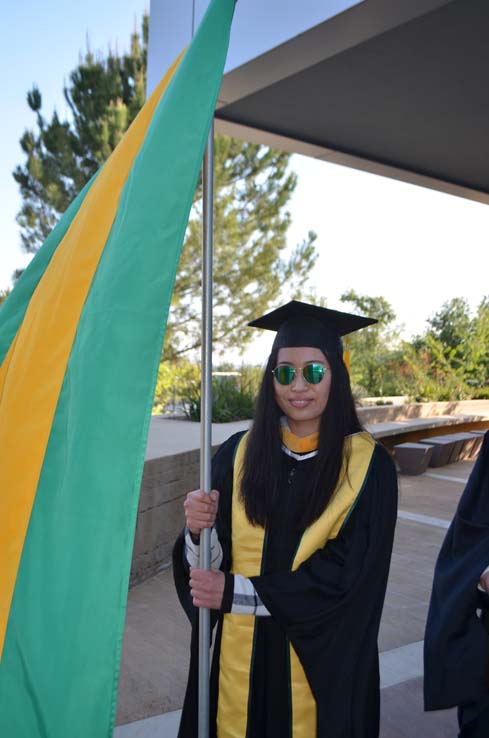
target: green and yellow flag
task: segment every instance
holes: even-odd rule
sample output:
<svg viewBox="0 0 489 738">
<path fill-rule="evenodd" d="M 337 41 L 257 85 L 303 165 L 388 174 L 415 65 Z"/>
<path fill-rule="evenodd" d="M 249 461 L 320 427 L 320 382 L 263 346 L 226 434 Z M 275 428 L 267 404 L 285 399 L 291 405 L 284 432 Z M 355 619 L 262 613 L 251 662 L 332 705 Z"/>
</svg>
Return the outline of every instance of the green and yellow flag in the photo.
<svg viewBox="0 0 489 738">
<path fill-rule="evenodd" d="M 213 0 L 191 45 L 171 67 L 105 165 L 73 202 L 0 310 L 0 737 L 9 738 L 103 738 L 112 735 L 117 697 L 120 656 L 135 523 L 154 388 L 176 269 L 226 57 L 234 0 Z"/>
</svg>

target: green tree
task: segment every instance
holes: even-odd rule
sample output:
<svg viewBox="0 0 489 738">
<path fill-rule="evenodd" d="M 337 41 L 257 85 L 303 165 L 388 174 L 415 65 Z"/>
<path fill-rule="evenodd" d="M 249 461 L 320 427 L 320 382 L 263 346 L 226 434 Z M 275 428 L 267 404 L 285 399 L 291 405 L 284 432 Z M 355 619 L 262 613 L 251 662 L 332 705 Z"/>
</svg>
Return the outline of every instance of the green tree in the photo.
<svg viewBox="0 0 489 738">
<path fill-rule="evenodd" d="M 487 396 L 489 384 L 489 296 L 484 297 L 475 314 L 472 318 L 467 300 L 460 298 L 455 298 L 443 304 L 439 311 L 428 319 L 428 327 L 424 334 L 414 337 L 410 342 L 400 341 L 398 333 L 392 325 L 396 316 L 389 303 L 382 297 L 369 297 L 350 290 L 341 297 L 342 301 L 349 303 L 354 311 L 377 318 L 379 323 L 349 336 L 352 351 L 351 362 L 352 383 L 358 394 L 362 395 L 362 390 L 372 395 L 405 394 L 418 401 L 453 401 Z"/>
<path fill-rule="evenodd" d="M 57 112 L 48 120 L 42 115 L 42 97 L 37 85 L 27 94 L 28 105 L 36 115 L 37 131 L 26 130 L 19 142 L 26 156 L 25 164 L 16 168 L 13 175 L 19 185 L 23 203 L 16 219 L 20 226 L 22 246 L 27 253 L 37 251 L 62 214 L 77 194 L 109 156 L 145 101 L 148 30 L 148 15 L 144 14 L 142 22 L 141 35 L 135 30 L 131 37 L 130 53 L 121 56 L 109 50 L 105 59 L 101 54 L 94 55 L 88 48 L 77 67 L 70 75 L 68 85 L 64 87 L 64 96 L 71 114 L 71 120 L 60 120 Z"/>
<path fill-rule="evenodd" d="M 473 327 L 468 301 L 463 298 L 453 298 L 443 304 L 440 310 L 427 320 L 429 326 L 427 334 L 432 336 L 443 348 L 443 356 L 455 370 L 463 370 L 466 366 L 470 340 Z"/>
<path fill-rule="evenodd" d="M 403 359 L 400 368 L 400 385 L 402 389 L 402 393 L 409 396 L 416 401 L 451 401 L 467 399 L 471 396 L 471 391 L 465 380 L 464 373 L 461 369 L 455 369 L 445 355 L 444 344 L 428 332 L 421 341 L 417 340 L 412 344 L 403 341 L 402 349 Z"/>
<path fill-rule="evenodd" d="M 489 295 L 483 298 L 478 307 L 476 315 L 473 321 L 473 325 L 470 338 L 469 363 L 467 370 L 468 379 L 473 386 L 483 389 L 489 389 Z"/>
<path fill-rule="evenodd" d="M 285 285 L 289 296 L 300 297 L 302 288 L 316 260 L 315 235 L 311 233 L 291 251 L 287 251 L 286 234 L 291 220 L 286 207 L 296 186 L 296 176 L 288 170 L 290 155 L 217 135 L 215 162 L 214 340 L 223 349 L 244 345 L 254 334 L 244 326 L 250 318 L 266 311 Z M 121 57 L 109 52 L 105 59 L 88 51 L 72 74 L 64 91 L 71 113 L 71 120 L 60 121 L 56 111 L 49 122 L 41 114 L 41 94 L 36 87 L 28 94 L 28 104 L 36 115 L 37 132 L 26 131 L 20 142 L 28 160 L 13 174 L 20 187 L 23 203 L 18 218 L 23 246 L 28 252 L 37 250 L 70 202 L 109 155 L 144 102 L 147 51 L 148 19 L 144 16 L 141 36 L 135 32 L 132 37 L 130 53 Z M 201 183 L 199 183 L 178 271 L 166 337 L 164 357 L 175 359 L 200 346 Z"/>
<path fill-rule="evenodd" d="M 354 312 L 377 319 L 378 323 L 351 334 L 348 339 L 351 351 L 351 376 L 353 385 L 363 389 L 370 395 L 383 395 L 396 393 L 397 388 L 396 345 L 398 338 L 398 332 L 392 328 L 392 324 L 396 318 L 396 314 L 387 300 L 383 297 L 362 295 L 351 289 L 341 296 L 341 301 L 349 304 Z"/>
<path fill-rule="evenodd" d="M 296 175 L 288 171 L 289 155 L 253 144 L 243 143 L 228 137 L 217 136 L 215 144 L 214 264 L 213 300 L 214 306 L 213 337 L 221 350 L 245 345 L 253 335 L 253 331 L 245 326 L 248 321 L 266 311 L 271 302 L 277 299 L 284 284 L 289 295 L 299 297 L 317 257 L 314 243 L 316 236 L 313 232 L 284 259 L 282 255 L 286 249 L 286 234 L 291 221 L 286 206 L 296 186 Z M 202 242 L 201 225 L 201 188 L 199 184 L 178 270 L 166 336 L 164 356 L 172 359 L 200 346 L 200 266 Z"/>
<path fill-rule="evenodd" d="M 489 383 L 489 297 L 484 297 L 473 317 L 468 302 L 463 298 L 454 298 L 444 303 L 439 311 L 429 318 L 427 330 L 424 335 L 415 338 L 413 345 L 419 356 L 424 353 L 430 357 L 427 371 L 428 379 L 436 385 L 431 390 L 431 399 L 459 399 L 478 394 L 476 390 L 486 391 Z"/>
</svg>

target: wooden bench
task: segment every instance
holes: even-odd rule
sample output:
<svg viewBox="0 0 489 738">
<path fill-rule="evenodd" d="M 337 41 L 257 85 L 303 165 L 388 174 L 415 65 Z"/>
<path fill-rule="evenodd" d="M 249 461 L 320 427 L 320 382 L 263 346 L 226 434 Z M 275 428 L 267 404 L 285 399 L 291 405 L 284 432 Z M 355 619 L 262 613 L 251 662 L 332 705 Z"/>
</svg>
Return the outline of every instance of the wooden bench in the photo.
<svg viewBox="0 0 489 738">
<path fill-rule="evenodd" d="M 413 443 L 407 442 L 393 446 L 394 456 L 399 468 L 400 474 L 411 475 L 418 475 L 424 473 L 428 467 L 434 446 L 422 443 Z"/>
</svg>

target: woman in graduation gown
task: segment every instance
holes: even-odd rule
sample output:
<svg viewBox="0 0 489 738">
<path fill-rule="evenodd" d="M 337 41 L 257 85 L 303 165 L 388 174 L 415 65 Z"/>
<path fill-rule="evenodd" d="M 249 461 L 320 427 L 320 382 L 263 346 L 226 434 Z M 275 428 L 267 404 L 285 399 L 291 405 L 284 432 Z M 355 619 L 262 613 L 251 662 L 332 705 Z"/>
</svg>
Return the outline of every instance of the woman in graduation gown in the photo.
<svg viewBox="0 0 489 738">
<path fill-rule="evenodd" d="M 178 738 L 197 738 L 198 636 L 198 607 L 210 607 L 216 628 L 211 678 L 210 737 L 215 738 L 377 738 L 379 726 L 379 671 L 377 639 L 389 568 L 397 508 L 397 480 L 394 465 L 385 449 L 361 428 L 354 406 L 340 336 L 376 321 L 294 301 L 249 325 L 277 331 L 258 397 L 252 430 L 234 435 L 220 447 L 213 461 L 211 496 L 197 490 L 188 494 L 185 503 L 186 527 L 174 549 L 174 575 L 179 598 L 192 624 L 191 664 Z M 203 527 L 211 527 L 212 571 L 198 570 L 198 535 Z"/>
</svg>

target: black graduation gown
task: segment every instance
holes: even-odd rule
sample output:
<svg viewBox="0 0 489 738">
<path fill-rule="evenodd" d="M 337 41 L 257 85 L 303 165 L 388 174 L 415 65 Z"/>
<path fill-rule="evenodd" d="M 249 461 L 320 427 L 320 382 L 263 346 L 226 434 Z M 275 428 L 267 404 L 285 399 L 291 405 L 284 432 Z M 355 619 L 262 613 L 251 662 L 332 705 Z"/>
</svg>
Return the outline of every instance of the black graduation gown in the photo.
<svg viewBox="0 0 489 738">
<path fill-rule="evenodd" d="M 425 636 L 425 664 L 424 693 L 426 710 L 444 709 L 458 705 L 465 706 L 462 723 L 470 722 L 480 713 L 485 711 L 485 727 L 482 732 L 462 731 L 463 736 L 489 736 L 489 636 L 486 623 L 489 597 L 477 588 L 481 574 L 489 564 L 489 434 L 486 432 L 482 447 L 440 551 L 436 566 Z M 478 617 L 477 608 L 483 608 L 483 617 Z"/>
<path fill-rule="evenodd" d="M 317 738 L 377 738 L 379 725 L 379 674 L 377 639 L 389 568 L 397 510 L 397 477 L 392 460 L 384 448 L 376 445 L 367 476 L 355 507 L 339 535 L 317 551 L 293 573 L 289 569 L 303 532 L 294 525 L 313 460 L 296 461 L 283 453 L 280 474 L 283 496 L 272 526 L 267 529 L 267 541 L 261 576 L 251 578 L 271 617 L 256 618 L 255 643 L 251 679 L 246 738 L 288 738 L 291 732 L 290 715 L 291 700 L 286 646 L 289 638 L 302 664 L 317 705 Z M 190 673 L 178 738 L 194 738 L 197 734 L 197 691 L 198 617 L 189 595 L 187 569 L 184 562 L 184 541 L 181 535 L 174 548 L 174 576 L 179 598 L 193 625 Z M 213 488 L 220 490 L 220 505 L 216 527 L 224 552 L 223 570 L 229 570 L 231 563 L 231 509 L 234 451 L 242 434 L 236 434 L 221 446 L 213 461 Z M 211 738 L 216 736 L 219 660 L 222 616 L 213 612 L 213 621 L 218 623 L 211 679 Z M 316 738 L 310 735 L 293 738 Z"/>
</svg>

